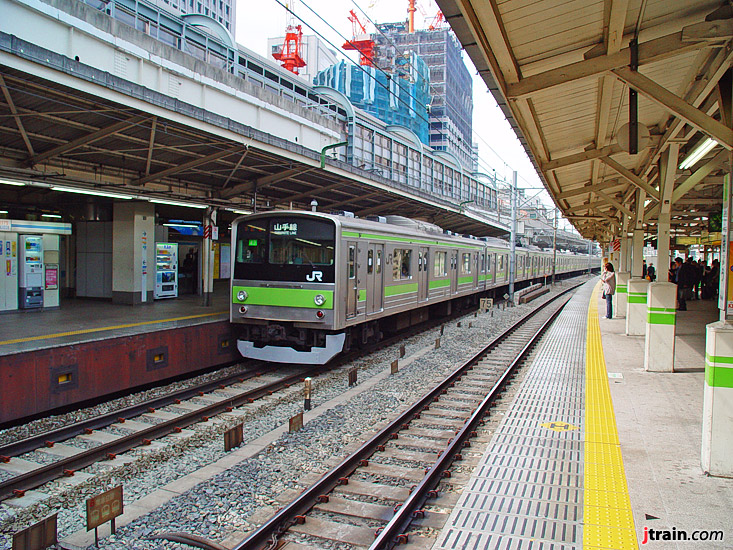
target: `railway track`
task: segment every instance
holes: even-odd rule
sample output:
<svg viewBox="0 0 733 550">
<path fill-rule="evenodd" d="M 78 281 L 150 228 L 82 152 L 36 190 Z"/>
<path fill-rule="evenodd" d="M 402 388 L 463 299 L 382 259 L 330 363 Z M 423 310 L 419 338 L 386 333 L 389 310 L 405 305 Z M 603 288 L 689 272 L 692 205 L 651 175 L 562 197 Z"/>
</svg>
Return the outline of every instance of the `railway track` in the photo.
<svg viewBox="0 0 733 550">
<path fill-rule="evenodd" d="M 299 369 L 293 374 L 266 374 L 254 371 L 250 376 L 238 375 L 227 381 L 219 381 L 183 391 L 97 418 L 49 432 L 0 448 L 0 469 L 16 475 L 0 482 L 0 501 L 10 498 L 23 496 L 27 490 L 36 488 L 57 478 L 76 476 L 78 470 L 98 462 L 115 460 L 122 453 L 136 447 L 151 445 L 154 440 L 170 434 L 181 434 L 185 428 L 200 422 L 206 422 L 213 417 L 299 382 L 306 376 L 317 375 L 324 367 Z M 16 456 L 39 450 L 57 459 L 48 464 L 40 464 Z M 112 426 L 117 433 L 111 434 L 100 429 Z"/>
<path fill-rule="evenodd" d="M 573 287 L 524 318 L 497 337 L 485 348 L 461 366 L 373 437 L 283 508 L 236 546 L 234 550 L 252 550 L 266 548 L 284 548 L 291 550 L 337 545 L 376 550 L 407 542 L 417 543 L 417 547 L 429 546 L 429 541 L 415 534 L 441 528 L 448 514 L 425 509 L 442 493 L 442 484 L 449 483 L 455 470 L 459 470 L 463 456 L 491 408 L 495 405 L 523 362 L 569 298 L 562 299 Z M 187 543 L 211 550 L 221 550 L 221 546 L 190 535 L 171 533 L 153 537 Z"/>
<path fill-rule="evenodd" d="M 404 338 L 429 330 L 460 315 L 466 315 L 464 311 L 442 319 L 427 321 L 380 342 L 368 350 L 356 350 L 343 355 L 331 364 L 324 366 L 296 368 L 294 374 L 281 376 L 281 367 L 273 369 L 264 363 L 254 362 L 250 371 L 207 382 L 40 434 L 0 447 L 0 472 L 12 476 L 8 479 L 0 479 L 0 501 L 24 496 L 26 491 L 37 488 L 53 480 L 78 476 L 87 480 L 88 475 L 78 471 L 95 463 L 114 464 L 126 460 L 118 455 L 135 448 L 149 446 L 157 439 L 170 435 L 185 434 L 182 430 L 200 422 L 206 422 L 216 416 L 300 382 L 306 377 L 315 377 L 324 372 L 350 362 L 361 356 L 400 342 Z M 50 463 L 44 464 L 21 457 L 34 452 L 42 452 Z M 113 434 L 103 430 L 111 427 L 117 433 Z"/>
</svg>

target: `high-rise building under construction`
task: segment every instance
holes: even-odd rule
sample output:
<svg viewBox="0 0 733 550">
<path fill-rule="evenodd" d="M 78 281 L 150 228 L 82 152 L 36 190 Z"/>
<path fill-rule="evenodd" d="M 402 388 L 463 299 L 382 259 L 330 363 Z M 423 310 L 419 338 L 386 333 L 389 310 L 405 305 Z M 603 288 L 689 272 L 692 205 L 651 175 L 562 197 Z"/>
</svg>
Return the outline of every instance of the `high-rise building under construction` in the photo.
<svg viewBox="0 0 733 550">
<path fill-rule="evenodd" d="M 461 57 L 461 47 L 452 31 L 446 28 L 409 31 L 407 23 L 377 24 L 377 33 L 373 35 L 375 44 L 374 64 L 381 69 L 389 70 L 410 50 L 418 54 L 427 64 L 429 71 L 431 101 L 429 108 L 429 145 L 435 149 L 454 154 L 460 161 L 464 168 L 471 171 L 475 170 L 472 133 L 472 117 L 473 113 L 472 92 L 472 78 Z"/>
</svg>

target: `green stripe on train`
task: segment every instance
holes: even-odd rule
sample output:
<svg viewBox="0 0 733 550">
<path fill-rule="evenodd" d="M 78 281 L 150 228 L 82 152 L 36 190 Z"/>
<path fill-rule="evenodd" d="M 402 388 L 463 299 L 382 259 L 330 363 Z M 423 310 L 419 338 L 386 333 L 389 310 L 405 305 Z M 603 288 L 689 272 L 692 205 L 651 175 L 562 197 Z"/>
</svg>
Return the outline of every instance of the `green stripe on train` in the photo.
<svg viewBox="0 0 733 550">
<path fill-rule="evenodd" d="M 321 309 L 333 309 L 333 290 L 298 289 L 265 287 L 233 286 L 232 291 L 232 303 L 239 304 L 265 306 L 291 307 Z M 315 304 L 314 297 L 319 294 L 325 297 L 325 303 L 319 306 Z M 248 295 L 247 299 L 242 301 L 237 298 L 237 294 L 240 290 L 244 290 Z"/>
<path fill-rule="evenodd" d="M 409 283 L 407 284 L 395 285 L 385 286 L 385 297 L 400 295 L 410 293 L 417 292 L 418 288 L 418 283 Z"/>
<path fill-rule="evenodd" d="M 361 302 L 366 301 L 367 293 L 366 289 L 359 289 L 358 294 L 358 301 Z"/>
<path fill-rule="evenodd" d="M 458 282 L 459 284 L 472 283 L 474 279 L 474 277 L 470 275 L 468 276 L 459 277 Z"/>
<path fill-rule="evenodd" d="M 448 248 L 464 248 L 474 250 L 481 250 L 482 248 L 468 245 L 418 239 L 380 235 L 366 233 L 347 231 L 343 231 L 341 236 L 355 238 L 362 238 L 412 244 L 421 244 L 442 246 Z"/>
<path fill-rule="evenodd" d="M 450 286 L 450 281 L 449 279 L 445 279 L 443 280 L 433 280 L 429 281 L 429 289 L 440 288 L 446 287 Z"/>
</svg>

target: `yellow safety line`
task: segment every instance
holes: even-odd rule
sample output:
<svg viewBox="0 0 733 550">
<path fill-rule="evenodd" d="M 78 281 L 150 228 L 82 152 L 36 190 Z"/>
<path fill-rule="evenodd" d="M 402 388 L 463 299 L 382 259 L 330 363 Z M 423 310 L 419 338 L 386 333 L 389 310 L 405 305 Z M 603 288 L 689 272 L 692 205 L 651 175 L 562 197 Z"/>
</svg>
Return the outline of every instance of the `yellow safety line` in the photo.
<svg viewBox="0 0 733 550">
<path fill-rule="evenodd" d="M 104 331 L 141 326 L 159 323 L 171 322 L 220 315 L 227 313 L 229 311 L 220 311 L 218 312 L 194 315 L 166 319 L 133 323 L 104 327 L 65 332 L 46 335 L 22 338 L 0 341 L 0 345 L 5 345 L 32 341 L 57 338 L 69 336 Z"/>
<path fill-rule="evenodd" d="M 594 290 L 590 302 L 587 319 L 585 432 L 583 534 L 583 549 L 612 549 L 614 550 L 638 549 L 637 540 L 619 441 L 603 352 L 598 314 L 598 304 L 599 283 Z"/>
</svg>

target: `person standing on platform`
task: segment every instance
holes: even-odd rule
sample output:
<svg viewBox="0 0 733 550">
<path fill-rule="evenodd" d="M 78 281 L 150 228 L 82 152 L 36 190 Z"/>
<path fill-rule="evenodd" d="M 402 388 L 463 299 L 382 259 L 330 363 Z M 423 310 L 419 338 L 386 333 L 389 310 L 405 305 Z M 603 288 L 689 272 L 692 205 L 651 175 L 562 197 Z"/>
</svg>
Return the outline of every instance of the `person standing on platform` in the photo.
<svg viewBox="0 0 733 550">
<path fill-rule="evenodd" d="M 653 264 L 650 264 L 647 269 L 647 273 L 646 275 L 647 279 L 651 282 L 654 282 L 656 278 L 656 273 L 655 268 Z"/>
<path fill-rule="evenodd" d="M 616 284 L 616 280 L 614 268 L 612 264 L 609 262 L 604 265 L 604 271 L 601 276 L 603 293 L 606 300 L 606 319 L 611 319 L 613 314 L 612 309 L 612 298 L 615 293 Z"/>
<path fill-rule="evenodd" d="M 686 301 L 694 283 L 695 277 L 694 268 L 690 262 L 684 262 L 679 256 L 675 260 L 677 266 L 675 283 L 677 283 L 677 288 L 678 310 L 683 311 L 687 311 Z"/>
</svg>

